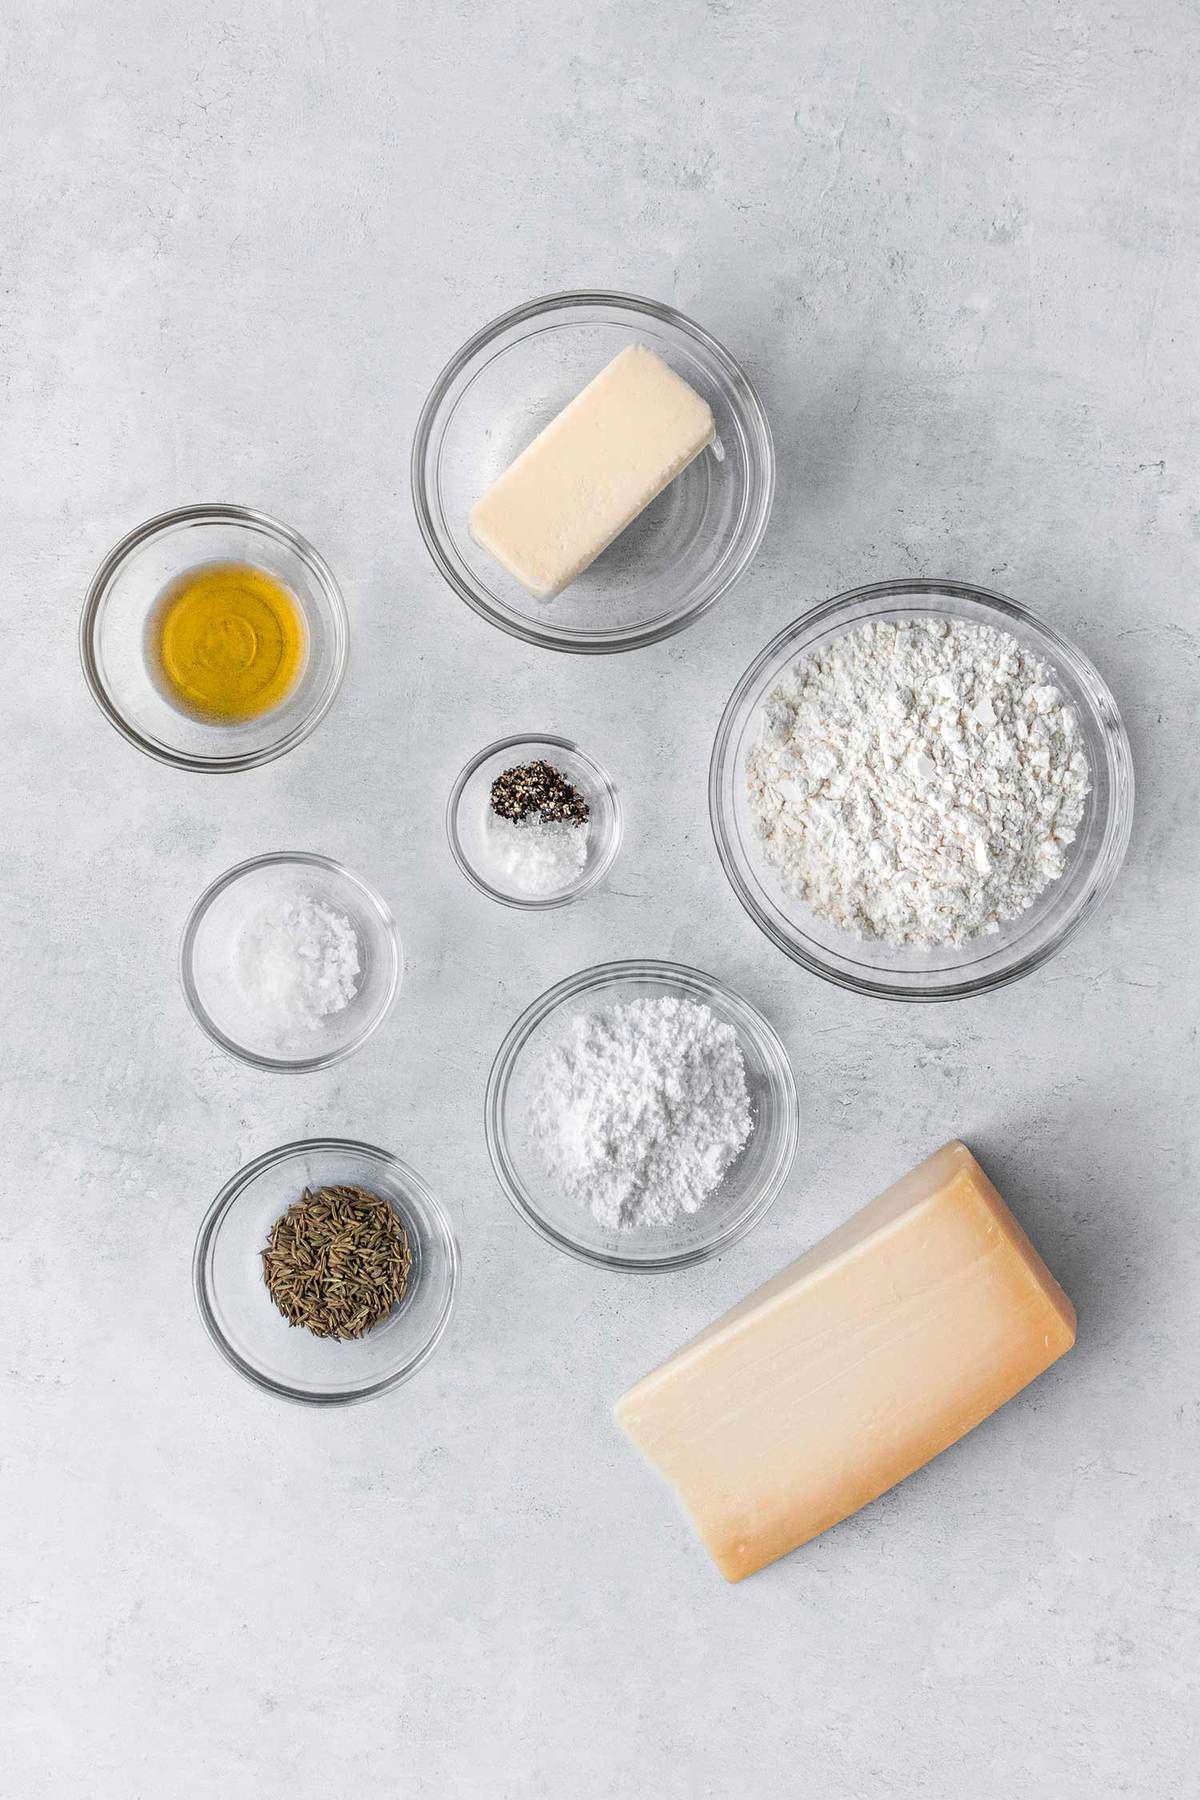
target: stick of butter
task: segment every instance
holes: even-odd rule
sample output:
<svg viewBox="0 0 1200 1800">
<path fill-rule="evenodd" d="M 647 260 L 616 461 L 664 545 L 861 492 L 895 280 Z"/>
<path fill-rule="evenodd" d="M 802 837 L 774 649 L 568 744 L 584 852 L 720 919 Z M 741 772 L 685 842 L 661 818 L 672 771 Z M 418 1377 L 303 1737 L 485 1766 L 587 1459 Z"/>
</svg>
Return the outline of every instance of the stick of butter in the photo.
<svg viewBox="0 0 1200 1800">
<path fill-rule="evenodd" d="M 624 1395 L 615 1409 L 619 1424 L 676 1489 L 707 1549 L 727 1579 L 737 1581 L 838 1523 L 956 1442 L 1064 1354 L 1075 1340 L 1075 1311 L 966 1145 L 950 1142 Z"/>
<path fill-rule="evenodd" d="M 550 598 L 563 590 L 715 439 L 715 422 L 709 405 L 653 351 L 636 343 L 621 351 L 547 426 L 471 509 L 468 526 L 472 537 L 537 598 Z"/>
</svg>

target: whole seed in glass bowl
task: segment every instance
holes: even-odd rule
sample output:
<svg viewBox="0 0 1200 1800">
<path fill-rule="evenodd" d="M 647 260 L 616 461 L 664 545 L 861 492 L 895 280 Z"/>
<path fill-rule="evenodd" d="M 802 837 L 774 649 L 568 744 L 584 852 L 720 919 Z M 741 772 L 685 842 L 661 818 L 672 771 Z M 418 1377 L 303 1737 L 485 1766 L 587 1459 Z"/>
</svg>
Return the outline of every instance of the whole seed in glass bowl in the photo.
<svg viewBox="0 0 1200 1800">
<path fill-rule="evenodd" d="M 384 1320 L 405 1294 L 413 1259 L 405 1230 L 388 1200 L 355 1186 L 334 1186 L 309 1190 L 276 1221 L 262 1255 L 265 1282 L 275 1305 L 292 1326 L 302 1326 L 317 1337 L 356 1339 Z"/>
</svg>

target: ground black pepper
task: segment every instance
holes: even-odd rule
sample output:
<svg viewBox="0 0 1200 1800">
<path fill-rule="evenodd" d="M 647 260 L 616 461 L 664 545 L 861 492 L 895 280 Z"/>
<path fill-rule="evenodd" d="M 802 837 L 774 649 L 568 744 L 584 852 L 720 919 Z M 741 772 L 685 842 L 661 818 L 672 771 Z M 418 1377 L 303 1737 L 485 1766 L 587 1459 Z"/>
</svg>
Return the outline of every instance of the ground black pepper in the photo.
<svg viewBox="0 0 1200 1800">
<path fill-rule="evenodd" d="M 537 814 L 545 821 L 585 823 L 589 816 L 589 806 L 584 797 L 559 770 L 542 759 L 506 769 L 491 783 L 491 809 L 501 817 L 515 821 Z"/>
</svg>

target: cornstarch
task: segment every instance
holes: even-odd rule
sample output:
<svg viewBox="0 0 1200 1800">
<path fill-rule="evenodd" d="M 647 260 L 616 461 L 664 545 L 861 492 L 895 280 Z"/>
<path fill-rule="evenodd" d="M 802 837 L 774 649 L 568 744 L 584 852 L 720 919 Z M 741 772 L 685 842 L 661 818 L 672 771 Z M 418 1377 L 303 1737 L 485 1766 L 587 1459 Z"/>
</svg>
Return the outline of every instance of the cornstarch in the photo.
<svg viewBox="0 0 1200 1800">
<path fill-rule="evenodd" d="M 749 1139 L 752 1124 L 743 1057 L 735 1029 L 701 1003 L 664 997 L 636 1000 L 574 1017 L 564 1041 L 548 1055 L 535 1085 L 527 1122 L 533 1144 L 551 1177 L 602 1225 L 611 1229 L 668 1225 L 700 1208 Z"/>
</svg>

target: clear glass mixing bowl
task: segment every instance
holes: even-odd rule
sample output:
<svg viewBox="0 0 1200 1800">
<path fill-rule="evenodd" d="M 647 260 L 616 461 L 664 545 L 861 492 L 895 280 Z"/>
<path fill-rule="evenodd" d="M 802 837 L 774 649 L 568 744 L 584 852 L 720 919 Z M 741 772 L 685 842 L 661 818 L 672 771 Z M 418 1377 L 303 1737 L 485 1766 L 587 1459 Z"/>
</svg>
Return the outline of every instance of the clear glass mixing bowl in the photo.
<svg viewBox="0 0 1200 1800">
<path fill-rule="evenodd" d="M 357 875 L 333 859 L 311 852 L 271 852 L 234 866 L 211 884 L 197 900 L 186 922 L 180 945 L 180 977 L 187 1005 L 202 1030 L 227 1053 L 263 1070 L 301 1072 L 329 1067 L 356 1052 L 387 1018 L 403 977 L 403 948 L 394 918 L 380 895 Z M 360 967 L 356 992 L 342 1011 L 326 1016 L 315 1028 L 304 1021 L 282 1025 L 254 1009 L 239 980 L 236 959 L 240 933 L 264 908 L 302 896 L 325 905 L 349 921 L 357 935 Z"/>
<path fill-rule="evenodd" d="M 579 1258 L 613 1270 L 654 1271 L 688 1267 L 723 1250 L 757 1224 L 777 1198 L 791 1168 L 798 1140 L 799 1110 L 794 1080 L 785 1050 L 773 1028 L 748 1002 L 712 977 L 687 967 L 659 961 L 624 961 L 589 968 L 561 982 L 540 997 L 517 1020 L 502 1043 L 490 1075 L 485 1102 L 485 1126 L 491 1161 L 504 1192 L 525 1221 L 556 1247 Z M 560 1039 L 574 1016 L 629 1001 L 667 997 L 704 1004 L 736 1030 L 743 1057 L 754 1128 L 746 1145 L 699 1211 L 668 1226 L 615 1230 L 602 1227 L 580 1203 L 567 1198 L 542 1165 L 527 1128 L 529 1102 L 542 1058 Z"/>
<path fill-rule="evenodd" d="M 459 1253 L 449 1219 L 421 1178 L 396 1155 L 354 1140 L 318 1139 L 282 1145 L 246 1165 L 220 1190 L 199 1230 L 193 1262 L 194 1291 L 203 1323 L 218 1350 L 241 1375 L 277 1397 L 317 1405 L 345 1404 L 377 1396 L 411 1378 L 431 1356 L 448 1324 L 458 1283 Z M 413 1262 L 404 1296 L 388 1317 L 356 1340 L 326 1340 L 289 1324 L 273 1303 L 264 1281 L 261 1255 L 275 1221 L 311 1187 L 357 1185 L 389 1201 L 406 1230 Z"/>
<path fill-rule="evenodd" d="M 268 516 L 238 505 L 192 505 L 155 517 L 128 534 L 107 556 L 90 585 L 81 617 L 80 652 L 86 681 L 101 711 L 121 734 L 143 752 L 175 767 L 202 772 L 233 772 L 260 766 L 296 747 L 319 725 L 335 699 L 347 665 L 348 617 L 338 585 L 326 562 L 298 533 Z M 294 596 L 304 620 L 308 654 L 295 688 L 270 712 L 238 724 L 202 722 L 176 709 L 167 701 L 151 673 L 146 654 L 146 625 L 165 586 L 189 569 L 211 562 L 249 563 L 274 576 Z"/>
<path fill-rule="evenodd" d="M 535 300 L 499 317 L 470 339 L 439 375 L 420 415 L 412 450 L 412 494 L 419 527 L 437 568 L 464 601 L 502 630 L 544 647 L 575 652 L 614 652 L 648 644 L 680 630 L 713 605 L 751 562 L 767 524 L 774 487 L 774 454 L 768 422 L 752 385 L 727 351 L 703 329 L 666 305 L 618 293 L 571 292 Z M 466 525 L 470 508 L 539 432 L 621 349 L 640 342 L 658 353 L 708 402 L 716 418 L 716 439 L 571 586 L 552 600 L 535 600 L 471 538 Z"/>
<path fill-rule="evenodd" d="M 504 905 L 531 910 L 546 910 L 568 904 L 596 888 L 607 876 L 619 851 L 622 835 L 622 814 L 618 791 L 600 765 L 569 740 L 553 736 L 512 736 L 488 746 L 473 757 L 456 780 L 447 805 L 446 824 L 450 849 L 460 870 L 479 891 Z M 523 893 L 489 853 L 488 834 L 491 783 L 509 767 L 540 760 L 558 769 L 583 795 L 589 806 L 587 856 L 583 866 L 567 886 L 548 893 Z"/>
<path fill-rule="evenodd" d="M 787 627 L 760 653 L 735 688 L 720 722 L 710 765 L 709 806 L 718 853 L 729 880 L 750 916 L 784 953 L 823 978 L 866 995 L 899 1000 L 934 1001 L 969 997 L 1023 977 L 1055 955 L 1094 913 L 1114 883 L 1128 845 L 1133 815 L 1134 779 L 1128 740 L 1113 696 L 1085 656 L 1061 634 L 1015 602 L 984 589 L 956 583 L 914 579 L 878 583 L 829 599 Z M 985 624 L 1010 634 L 1055 671 L 1058 684 L 1078 713 L 1086 744 L 1092 787 L 1066 870 L 1026 912 L 1002 925 L 999 933 L 963 945 L 931 949 L 862 942 L 825 921 L 785 890 L 761 851 L 750 809 L 745 773 L 746 756 L 757 735 L 760 709 L 784 671 L 805 655 L 867 621 L 896 620 L 935 616 Z"/>
</svg>

